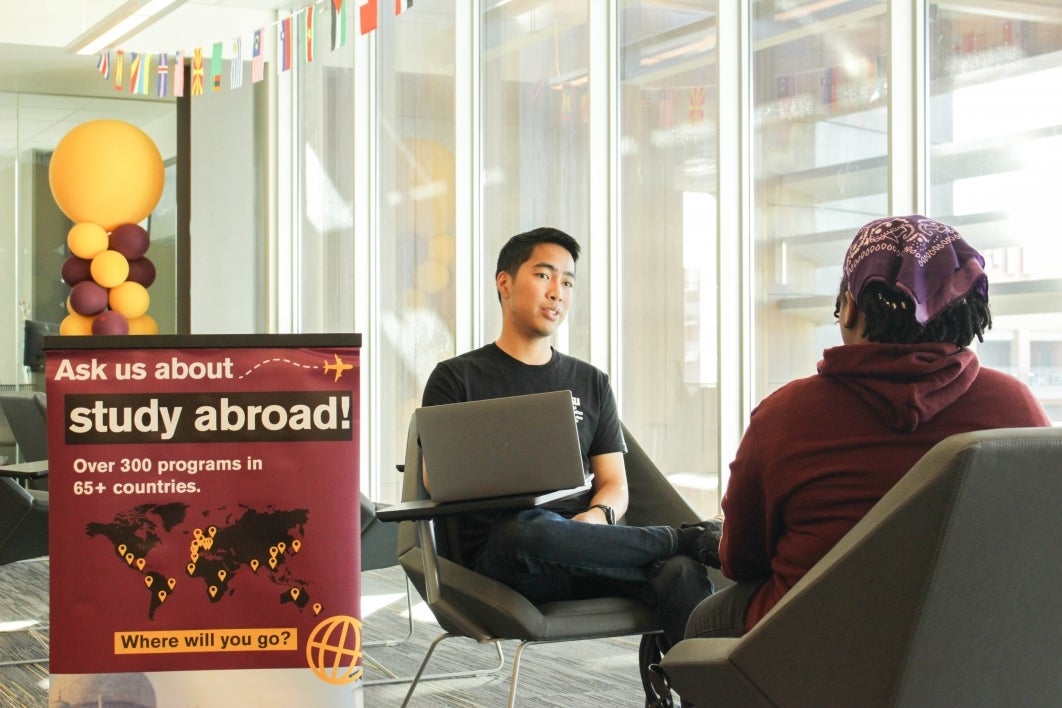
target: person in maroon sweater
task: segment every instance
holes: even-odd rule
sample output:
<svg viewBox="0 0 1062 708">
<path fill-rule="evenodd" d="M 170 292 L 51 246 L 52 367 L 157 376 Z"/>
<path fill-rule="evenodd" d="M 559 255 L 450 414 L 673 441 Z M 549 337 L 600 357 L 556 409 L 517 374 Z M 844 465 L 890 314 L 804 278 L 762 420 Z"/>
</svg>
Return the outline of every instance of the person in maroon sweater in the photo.
<svg viewBox="0 0 1062 708">
<path fill-rule="evenodd" d="M 687 622 L 686 637 L 740 636 L 755 625 L 804 574 L 835 545 L 930 448 L 951 434 L 991 428 L 1049 426 L 1044 410 L 1025 385 L 1013 376 L 981 367 L 969 344 L 991 326 L 984 260 L 952 227 L 919 215 L 878 219 L 860 229 L 848 250 L 835 311 L 844 345 L 826 349 L 814 376 L 791 382 L 766 398 L 755 409 L 731 467 L 731 475 L 722 503 L 724 519 L 719 551 L 722 573 L 738 583 L 700 602 Z"/>
</svg>

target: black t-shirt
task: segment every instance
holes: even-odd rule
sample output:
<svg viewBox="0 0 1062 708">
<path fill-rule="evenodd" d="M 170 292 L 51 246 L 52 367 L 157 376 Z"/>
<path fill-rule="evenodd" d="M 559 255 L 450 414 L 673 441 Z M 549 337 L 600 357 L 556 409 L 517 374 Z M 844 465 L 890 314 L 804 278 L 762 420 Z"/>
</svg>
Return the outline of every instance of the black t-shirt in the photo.
<svg viewBox="0 0 1062 708">
<path fill-rule="evenodd" d="M 581 360 L 554 351 L 550 361 L 542 365 L 529 365 L 513 358 L 492 343 L 478 349 L 439 363 L 427 381 L 422 400 L 425 406 L 563 390 L 570 390 L 573 397 L 578 432 L 585 471 L 589 472 L 589 457 L 601 454 L 626 451 L 613 393 L 607 376 L 595 367 Z M 462 518 L 459 526 L 463 560 L 471 564 L 478 555 L 490 527 L 499 514 L 480 514 Z M 581 495 L 553 503 L 548 508 L 564 515 L 571 515 L 585 510 L 593 493 L 587 492 Z"/>
</svg>

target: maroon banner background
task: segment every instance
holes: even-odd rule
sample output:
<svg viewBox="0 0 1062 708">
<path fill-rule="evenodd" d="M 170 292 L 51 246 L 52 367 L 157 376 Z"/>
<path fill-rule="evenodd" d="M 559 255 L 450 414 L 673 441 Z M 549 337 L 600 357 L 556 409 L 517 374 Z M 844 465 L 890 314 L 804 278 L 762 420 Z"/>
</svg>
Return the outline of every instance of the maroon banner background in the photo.
<svg viewBox="0 0 1062 708">
<path fill-rule="evenodd" d="M 360 345 L 359 335 L 279 335 L 238 337 L 136 337 L 48 338 L 47 357 L 51 571 L 51 673 L 70 674 L 262 668 L 309 668 L 306 644 L 329 618 L 360 618 L 358 466 Z"/>
</svg>

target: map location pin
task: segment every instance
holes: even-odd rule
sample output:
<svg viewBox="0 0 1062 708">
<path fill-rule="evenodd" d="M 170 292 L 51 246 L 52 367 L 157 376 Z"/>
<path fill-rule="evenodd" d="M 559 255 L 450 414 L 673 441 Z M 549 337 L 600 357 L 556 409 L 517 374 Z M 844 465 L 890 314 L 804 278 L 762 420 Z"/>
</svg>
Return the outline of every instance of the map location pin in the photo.
<svg viewBox="0 0 1062 708">
<path fill-rule="evenodd" d="M 128 565 L 132 565 L 133 562 L 135 558 L 135 555 L 131 552 L 127 552 L 124 557 Z"/>
<path fill-rule="evenodd" d="M 149 575 L 144 577 L 145 584 L 149 589 L 153 585 L 154 577 Z"/>
<path fill-rule="evenodd" d="M 291 547 L 294 553 L 298 553 L 300 549 L 301 545 L 301 541 L 298 539 L 294 539 L 291 543 Z"/>
<path fill-rule="evenodd" d="M 275 569 L 277 565 L 277 561 L 276 557 L 271 557 L 268 562 L 271 569 Z"/>
<path fill-rule="evenodd" d="M 271 546 L 269 550 L 270 556 L 274 557 L 278 554 L 279 550 L 277 546 Z"/>
<path fill-rule="evenodd" d="M 117 548 L 118 554 L 124 557 L 124 556 L 128 548 L 127 545 L 123 543 L 118 545 Z"/>
<path fill-rule="evenodd" d="M 313 604 L 313 609 L 315 616 L 319 614 L 320 613 L 322 609 L 322 605 L 318 602 Z"/>
<path fill-rule="evenodd" d="M 297 601 L 300 594 L 300 588 L 294 587 L 290 589 L 289 593 L 292 599 Z"/>
<path fill-rule="evenodd" d="M 277 546 L 279 553 L 283 554 L 287 546 L 288 545 L 284 542 L 282 541 L 277 544 Z"/>
<path fill-rule="evenodd" d="M 217 586 L 211 585 L 208 589 L 209 593 L 212 598 L 216 596 L 218 590 Z"/>
<path fill-rule="evenodd" d="M 203 536 L 203 532 L 200 528 L 195 528 L 193 532 L 194 537 L 197 539 L 201 538 Z"/>
<path fill-rule="evenodd" d="M 137 558 L 136 561 L 136 565 L 139 570 L 143 570 L 146 564 L 146 560 L 143 558 Z"/>
<path fill-rule="evenodd" d="M 224 582 L 225 579 L 227 575 L 227 571 L 224 569 L 219 569 L 217 572 L 217 577 L 218 577 L 220 581 Z"/>
<path fill-rule="evenodd" d="M 212 526 L 208 527 L 207 531 L 211 539 L 214 537 L 217 531 L 217 527 L 212 525 Z"/>
<path fill-rule="evenodd" d="M 189 575 L 193 575 L 196 569 L 195 563 L 188 563 L 186 567 L 186 569 Z"/>
<path fill-rule="evenodd" d="M 252 559 L 249 564 L 253 572 L 257 572 L 258 566 L 259 568 L 260 562 L 256 559 Z"/>
<path fill-rule="evenodd" d="M 171 592 L 174 588 L 176 584 L 176 579 L 174 578 L 168 578 L 167 580 L 167 584 Z"/>
<path fill-rule="evenodd" d="M 158 591 L 157 596 L 160 602 L 165 602 L 165 601 L 167 597 L 167 593 L 165 590 L 162 590 Z"/>
</svg>

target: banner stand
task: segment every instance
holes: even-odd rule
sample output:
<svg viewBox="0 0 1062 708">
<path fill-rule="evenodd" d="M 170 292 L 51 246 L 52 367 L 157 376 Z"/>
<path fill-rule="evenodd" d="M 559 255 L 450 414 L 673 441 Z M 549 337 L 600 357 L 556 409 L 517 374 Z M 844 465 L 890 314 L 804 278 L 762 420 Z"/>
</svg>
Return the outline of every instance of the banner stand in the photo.
<svg viewBox="0 0 1062 708">
<path fill-rule="evenodd" d="M 360 335 L 356 334 L 45 337 L 49 483 L 51 704 L 173 706 L 361 706 L 359 435 Z"/>
</svg>

